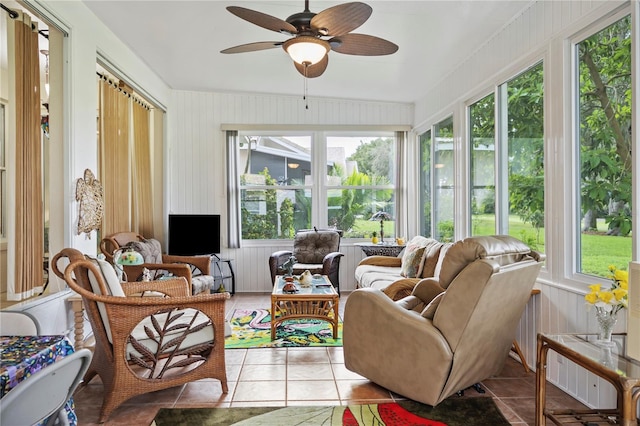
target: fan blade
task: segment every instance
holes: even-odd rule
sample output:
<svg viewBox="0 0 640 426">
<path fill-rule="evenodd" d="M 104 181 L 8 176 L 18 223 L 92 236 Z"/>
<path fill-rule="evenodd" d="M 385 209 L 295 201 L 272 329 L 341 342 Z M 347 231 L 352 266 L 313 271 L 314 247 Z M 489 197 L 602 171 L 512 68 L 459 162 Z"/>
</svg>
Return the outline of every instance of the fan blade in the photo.
<svg viewBox="0 0 640 426">
<path fill-rule="evenodd" d="M 359 2 L 352 2 L 343 4 L 328 8 L 319 13 L 312 18 L 310 23 L 312 28 L 317 31 L 322 35 L 336 36 L 346 34 L 362 25 L 370 16 L 372 12 L 372 8 L 367 4 Z"/>
<path fill-rule="evenodd" d="M 229 54 L 238 53 L 242 53 L 256 51 L 265 50 L 281 46 L 284 42 L 256 42 L 240 45 L 222 50 L 221 53 Z"/>
<path fill-rule="evenodd" d="M 333 38 L 328 41 L 334 51 L 344 54 L 367 56 L 389 55 L 394 53 L 398 50 L 398 46 L 391 42 L 381 38 L 369 35 L 361 34 L 347 34 Z"/>
<path fill-rule="evenodd" d="M 228 6 L 227 10 L 238 17 L 261 27 L 277 32 L 293 34 L 297 34 L 297 29 L 291 24 L 283 20 L 267 14 L 237 6 Z"/>
<path fill-rule="evenodd" d="M 313 65 L 307 66 L 305 71 L 305 66 L 298 63 L 294 61 L 294 64 L 299 73 L 308 78 L 313 78 L 318 77 L 323 74 L 327 67 L 328 63 L 328 55 L 325 55 L 323 59 L 319 62 Z"/>
</svg>

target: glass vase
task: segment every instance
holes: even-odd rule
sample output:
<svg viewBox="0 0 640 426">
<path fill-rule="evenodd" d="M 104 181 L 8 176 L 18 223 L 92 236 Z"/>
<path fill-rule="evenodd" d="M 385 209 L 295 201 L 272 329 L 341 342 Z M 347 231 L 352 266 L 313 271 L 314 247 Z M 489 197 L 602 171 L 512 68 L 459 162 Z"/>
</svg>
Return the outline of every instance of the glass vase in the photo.
<svg viewBox="0 0 640 426">
<path fill-rule="evenodd" d="M 598 323 L 598 338 L 597 342 L 600 344 L 609 346 L 614 344 L 611 339 L 613 329 L 617 321 L 617 314 L 610 311 L 599 310 L 596 312 L 596 316 Z"/>
</svg>

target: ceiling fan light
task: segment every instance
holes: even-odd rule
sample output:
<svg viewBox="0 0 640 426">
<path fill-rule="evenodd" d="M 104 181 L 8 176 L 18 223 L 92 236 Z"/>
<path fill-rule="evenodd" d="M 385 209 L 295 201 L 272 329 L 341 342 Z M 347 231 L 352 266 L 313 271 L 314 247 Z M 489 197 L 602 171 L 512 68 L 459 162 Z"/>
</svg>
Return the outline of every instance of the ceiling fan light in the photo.
<svg viewBox="0 0 640 426">
<path fill-rule="evenodd" d="M 310 36 L 300 36 L 287 40 L 283 45 L 283 47 L 293 60 L 299 64 L 304 64 L 313 65 L 321 61 L 330 49 L 329 45 L 326 41 Z"/>
</svg>

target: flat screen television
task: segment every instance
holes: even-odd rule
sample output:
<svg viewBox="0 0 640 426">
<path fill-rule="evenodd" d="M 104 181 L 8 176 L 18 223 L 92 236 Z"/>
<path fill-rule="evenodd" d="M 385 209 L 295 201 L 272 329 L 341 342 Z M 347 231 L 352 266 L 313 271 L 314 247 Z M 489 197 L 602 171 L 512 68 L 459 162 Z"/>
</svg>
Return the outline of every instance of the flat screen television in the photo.
<svg viewBox="0 0 640 426">
<path fill-rule="evenodd" d="M 220 215 L 206 214 L 170 214 L 168 224 L 169 238 L 168 253 L 172 255 L 207 255 L 220 253 L 221 249 L 220 226 Z"/>
</svg>

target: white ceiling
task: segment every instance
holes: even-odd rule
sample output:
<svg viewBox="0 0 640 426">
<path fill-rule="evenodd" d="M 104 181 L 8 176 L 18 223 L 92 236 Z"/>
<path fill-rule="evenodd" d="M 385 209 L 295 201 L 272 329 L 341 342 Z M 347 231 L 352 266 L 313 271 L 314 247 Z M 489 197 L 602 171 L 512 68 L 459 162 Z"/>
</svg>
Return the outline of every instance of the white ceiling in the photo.
<svg viewBox="0 0 640 426">
<path fill-rule="evenodd" d="M 281 48 L 238 54 L 220 54 L 224 48 L 257 41 L 285 41 L 287 36 L 256 26 L 225 11 L 226 6 L 235 5 L 255 10 L 283 19 L 304 9 L 304 0 L 272 1 L 268 0 L 132 1 L 83 0 L 85 4 L 171 87 L 178 90 L 248 92 L 303 95 L 303 78 L 295 69 L 287 54 Z M 529 5 L 531 0 L 401 1 L 363 0 L 373 7 L 373 13 L 367 22 L 353 32 L 374 35 L 396 43 L 400 49 L 393 55 L 374 57 L 352 56 L 330 51 L 328 68 L 323 75 L 308 82 L 309 95 L 352 99 L 413 102 L 421 98 L 448 73 Z M 316 13 L 344 1 L 311 1 L 310 10 Z"/>
</svg>

